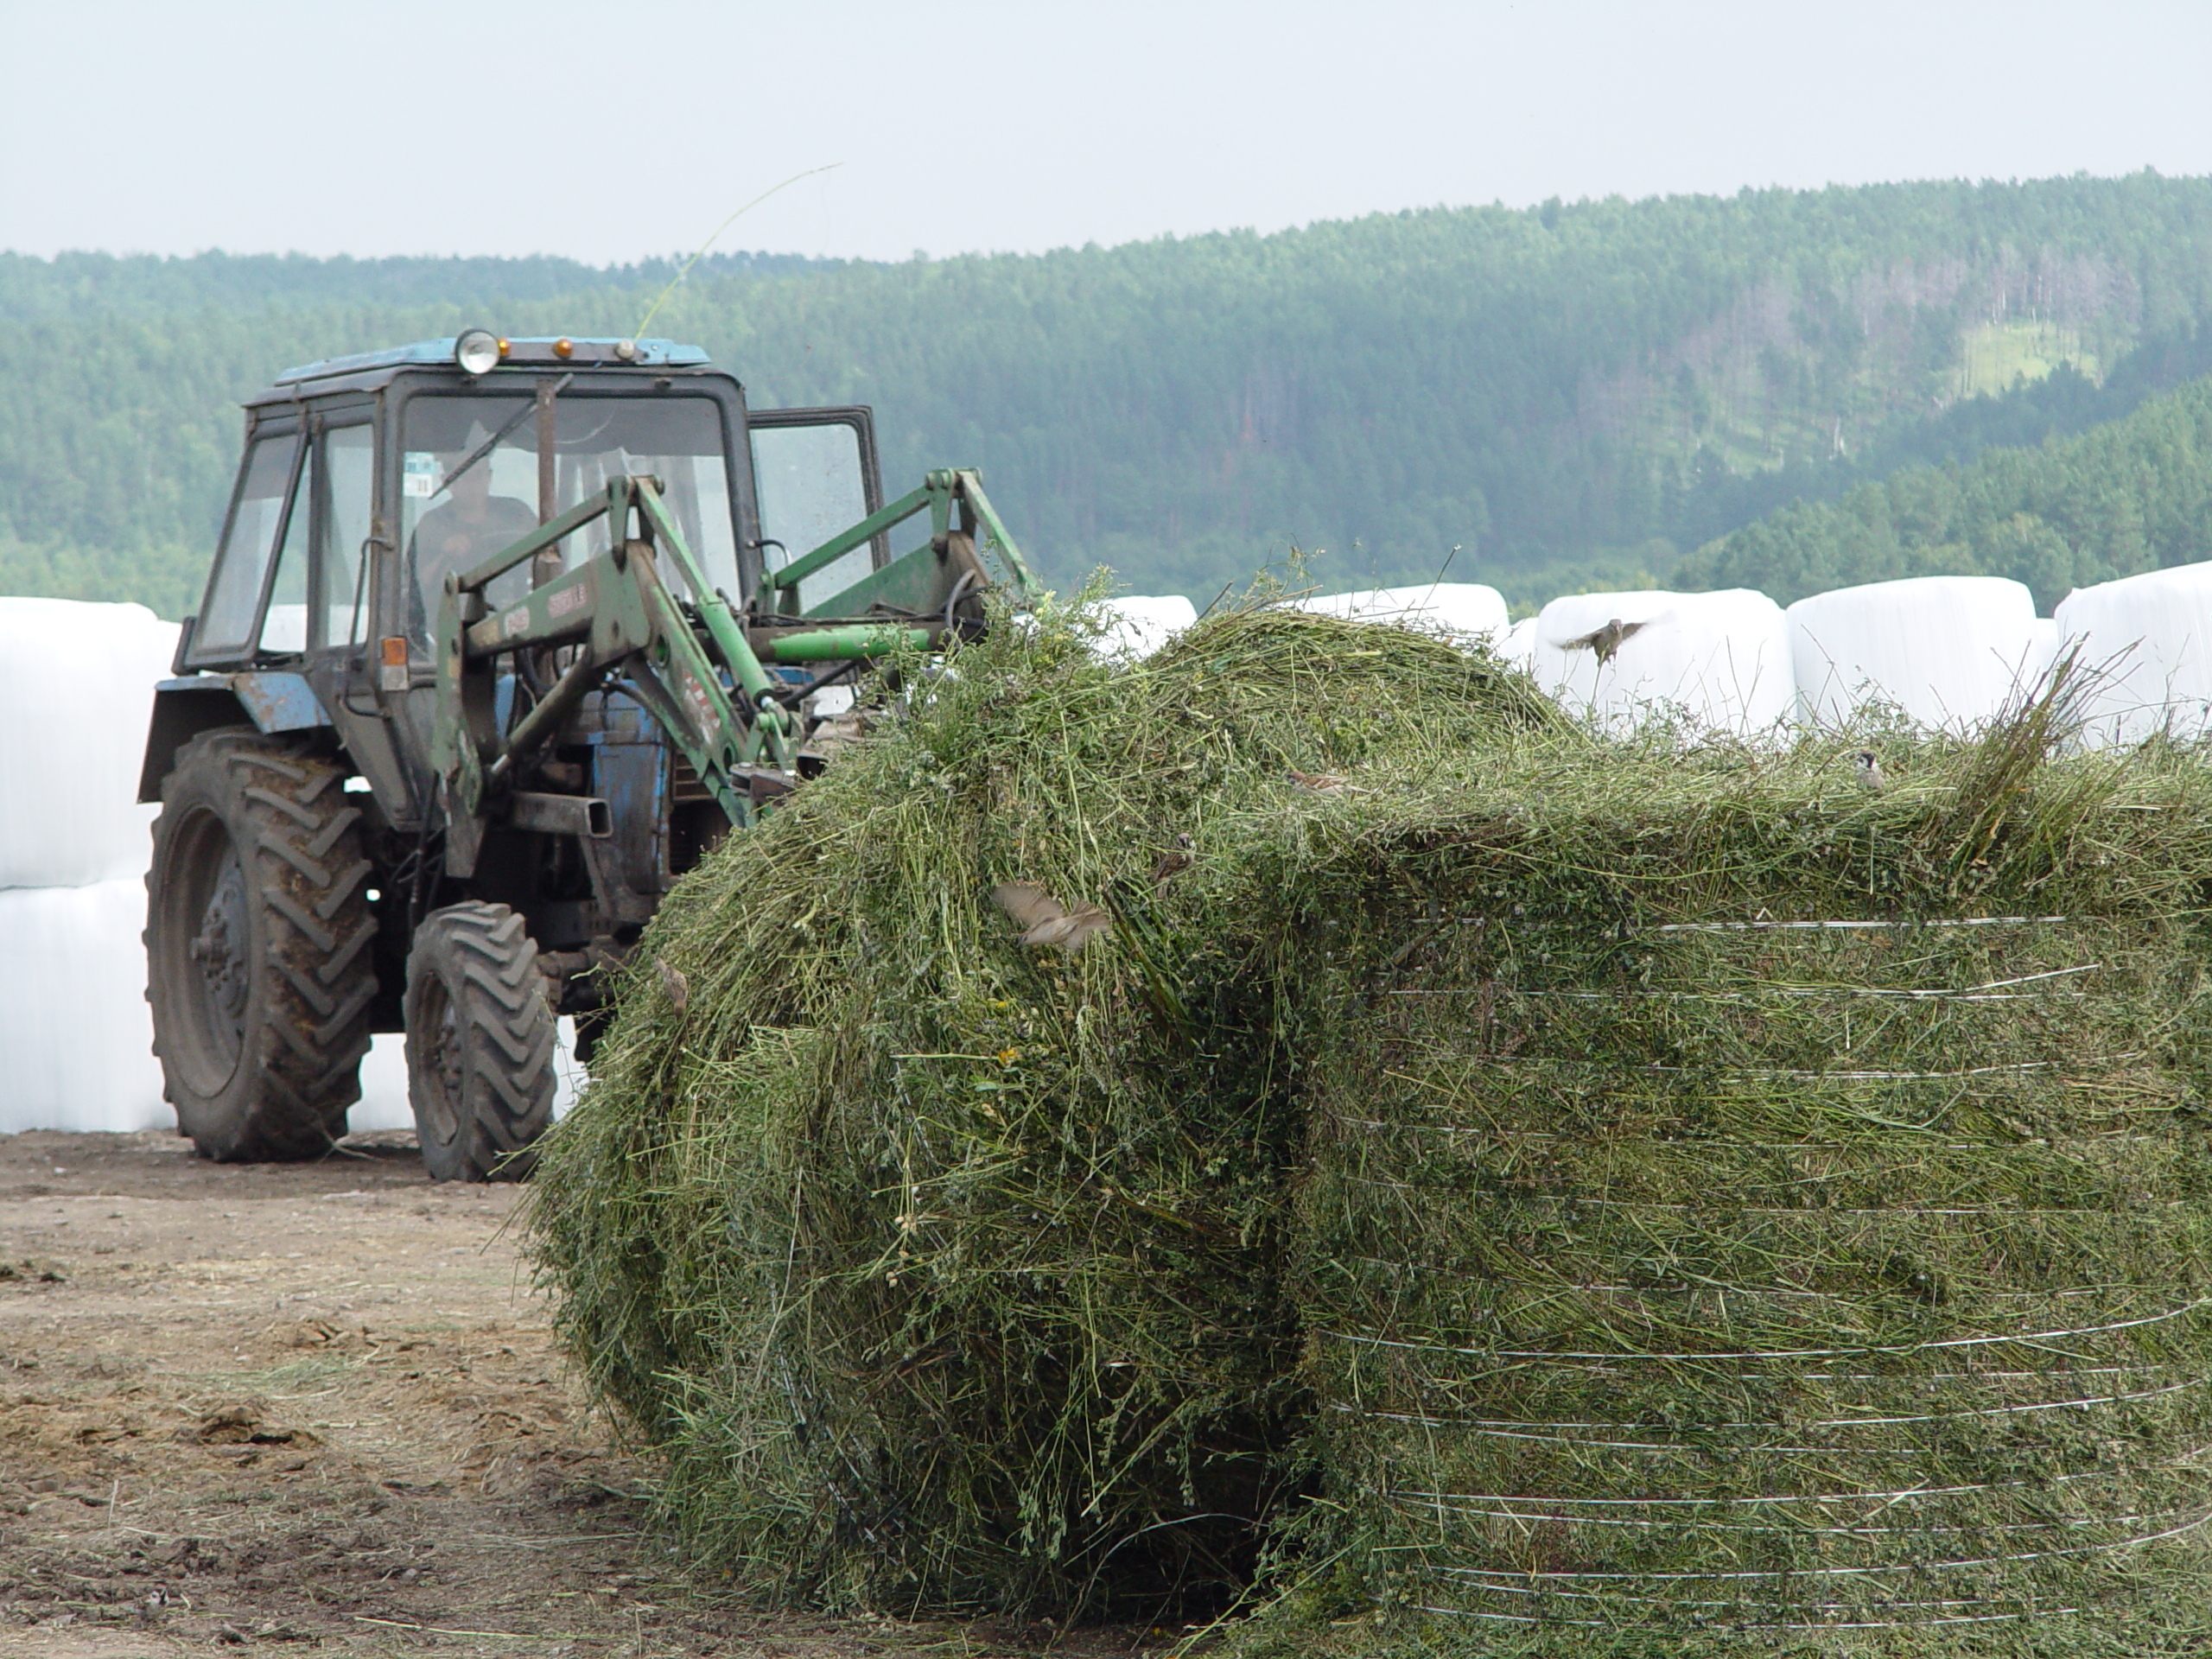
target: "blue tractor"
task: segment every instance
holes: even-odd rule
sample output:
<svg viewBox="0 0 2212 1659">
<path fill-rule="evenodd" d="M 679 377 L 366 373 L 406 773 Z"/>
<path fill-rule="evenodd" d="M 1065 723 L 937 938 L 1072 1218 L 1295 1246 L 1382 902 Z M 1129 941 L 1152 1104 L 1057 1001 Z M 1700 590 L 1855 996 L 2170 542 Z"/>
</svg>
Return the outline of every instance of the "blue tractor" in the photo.
<svg viewBox="0 0 2212 1659">
<path fill-rule="evenodd" d="M 181 1127 L 205 1156 L 226 1161 L 315 1157 L 342 1135 L 372 1033 L 404 1032 L 412 1108 L 427 1169 L 440 1180 L 521 1176 L 553 1108 L 556 1019 L 572 1014 L 584 1059 L 607 1014 L 607 986 L 667 890 L 713 846 L 829 763 L 868 713 L 855 698 L 983 628 L 989 590 L 1033 591 L 1032 578 L 971 470 L 937 472 L 899 500 L 884 502 L 868 408 L 758 410 L 699 348 L 658 340 L 511 339 L 478 331 L 292 369 L 246 405 L 244 453 L 205 595 L 155 701 L 139 798 L 159 802 L 145 934 L 156 1049 Z M 927 537 L 901 550 L 893 533 L 926 513 Z"/>
</svg>

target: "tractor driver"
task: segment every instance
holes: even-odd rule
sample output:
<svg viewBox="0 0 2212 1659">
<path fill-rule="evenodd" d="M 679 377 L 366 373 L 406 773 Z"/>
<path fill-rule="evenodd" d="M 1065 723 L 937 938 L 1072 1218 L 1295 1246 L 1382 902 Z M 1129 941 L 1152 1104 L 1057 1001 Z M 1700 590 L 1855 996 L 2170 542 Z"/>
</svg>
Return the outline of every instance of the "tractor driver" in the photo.
<svg viewBox="0 0 2212 1659">
<path fill-rule="evenodd" d="M 411 541 L 425 633 L 428 616 L 434 615 L 448 575 L 472 569 L 538 527 L 537 512 L 516 498 L 492 494 L 492 469 L 486 456 L 451 480 L 448 500 L 423 516 Z M 493 588 L 514 585 L 505 576 Z M 453 458 L 456 463 L 468 450 Z M 526 572 L 517 578 L 526 582 Z"/>
</svg>

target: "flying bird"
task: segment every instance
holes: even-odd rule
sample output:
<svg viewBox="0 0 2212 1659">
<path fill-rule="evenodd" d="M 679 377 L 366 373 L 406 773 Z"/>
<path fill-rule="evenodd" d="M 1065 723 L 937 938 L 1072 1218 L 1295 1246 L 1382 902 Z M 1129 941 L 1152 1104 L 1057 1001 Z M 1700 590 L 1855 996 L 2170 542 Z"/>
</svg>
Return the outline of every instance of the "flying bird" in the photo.
<svg viewBox="0 0 2212 1659">
<path fill-rule="evenodd" d="M 1555 648 L 1564 651 L 1592 650 L 1601 664 L 1609 663 L 1623 643 L 1649 625 L 1653 619 L 1631 622 L 1615 618 L 1591 632 L 1566 641 L 1557 642 Z"/>
<path fill-rule="evenodd" d="M 1003 883 L 994 889 L 993 899 L 1023 931 L 1019 943 L 1032 946 L 1056 945 L 1071 957 L 1081 950 L 1092 936 L 1109 931 L 1113 924 L 1107 912 L 1093 904 L 1078 904 L 1071 908 L 1062 905 L 1036 884 L 1027 881 Z"/>
<path fill-rule="evenodd" d="M 1853 758 L 1861 782 L 1870 791 L 1878 794 L 1885 789 L 1886 782 L 1876 756 L 1872 751 L 1861 750 L 1855 753 Z"/>
</svg>

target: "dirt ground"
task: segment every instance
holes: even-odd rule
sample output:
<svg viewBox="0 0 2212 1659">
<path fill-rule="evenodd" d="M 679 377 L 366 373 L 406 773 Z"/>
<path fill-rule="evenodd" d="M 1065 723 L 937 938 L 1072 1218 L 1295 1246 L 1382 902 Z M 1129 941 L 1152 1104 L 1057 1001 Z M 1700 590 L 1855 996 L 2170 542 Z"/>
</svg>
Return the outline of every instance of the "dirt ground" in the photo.
<svg viewBox="0 0 2212 1659">
<path fill-rule="evenodd" d="M 1152 1633 L 1090 1630 L 1058 1643 L 1049 1630 L 816 1619 L 755 1611 L 695 1586 L 645 1522 L 649 1467 L 622 1450 L 564 1372 L 507 1222 L 518 1190 L 429 1184 L 406 1135 L 363 1135 L 311 1166 L 213 1166 L 176 1135 L 34 1133 L 0 1136 L 0 1651 L 10 1656 L 138 1656 L 251 1649 L 439 1655 L 986 1655 L 1055 1650 L 1090 1659 L 1131 1653 Z"/>
</svg>

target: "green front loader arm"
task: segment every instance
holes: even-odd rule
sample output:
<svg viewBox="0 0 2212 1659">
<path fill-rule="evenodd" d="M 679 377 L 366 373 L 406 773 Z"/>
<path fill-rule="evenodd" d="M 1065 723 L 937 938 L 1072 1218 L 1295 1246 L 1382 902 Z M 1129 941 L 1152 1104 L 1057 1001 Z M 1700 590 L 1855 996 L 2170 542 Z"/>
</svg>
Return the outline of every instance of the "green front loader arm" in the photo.
<svg viewBox="0 0 2212 1659">
<path fill-rule="evenodd" d="M 927 508 L 931 532 L 928 542 L 803 613 L 816 617 L 862 616 L 874 608 L 890 608 L 918 615 L 932 613 L 943 597 L 936 596 L 938 575 L 948 558 L 962 559 L 976 571 L 980 585 L 1005 586 L 1025 598 L 1034 598 L 1039 588 L 1016 545 L 983 492 L 979 474 L 970 468 L 931 471 L 923 486 L 766 577 L 764 609 L 777 613 L 796 613 L 799 584 L 806 578 Z M 979 531 L 1001 570 L 994 582 L 977 558 Z"/>
<path fill-rule="evenodd" d="M 707 578 L 652 478 L 623 478 L 474 569 L 448 578 L 437 623 L 436 715 L 431 755 L 445 793 L 449 854 L 459 874 L 471 868 L 487 806 L 521 774 L 594 689 L 620 677 L 643 704 L 735 827 L 751 821 L 753 778 L 766 771 L 788 780 L 794 768 L 798 723 L 767 664 L 861 663 L 940 645 L 955 635 L 957 607 L 990 579 L 977 556 L 976 531 L 986 531 L 1007 584 L 1028 597 L 1036 584 L 971 471 L 931 472 L 923 486 L 772 575 L 747 627 Z M 925 508 L 931 513 L 932 539 L 802 616 L 785 607 L 802 579 Z M 609 548 L 497 612 L 486 601 L 491 582 L 604 516 L 610 522 Z M 516 651 L 555 649 L 565 652 L 568 663 L 538 702 L 504 733 L 496 716 L 496 658 Z M 662 574 L 665 563 L 695 599 L 680 603 Z"/>
<path fill-rule="evenodd" d="M 481 817 L 487 800 L 554 736 L 587 693 L 619 672 L 735 824 L 747 821 L 750 798 L 737 768 L 748 764 L 788 765 L 791 738 L 789 712 L 766 697 L 775 684 L 721 599 L 706 583 L 651 479 L 622 479 L 472 570 L 448 577 L 438 621 L 437 715 L 432 745 L 433 763 L 446 787 L 448 823 Z M 609 549 L 496 613 L 485 603 L 490 582 L 604 515 L 612 524 Z M 575 655 L 541 701 L 504 734 L 493 717 L 493 660 L 505 652 L 538 647 L 569 647 Z M 696 594 L 707 639 L 703 641 L 660 575 L 662 549 Z"/>
</svg>

